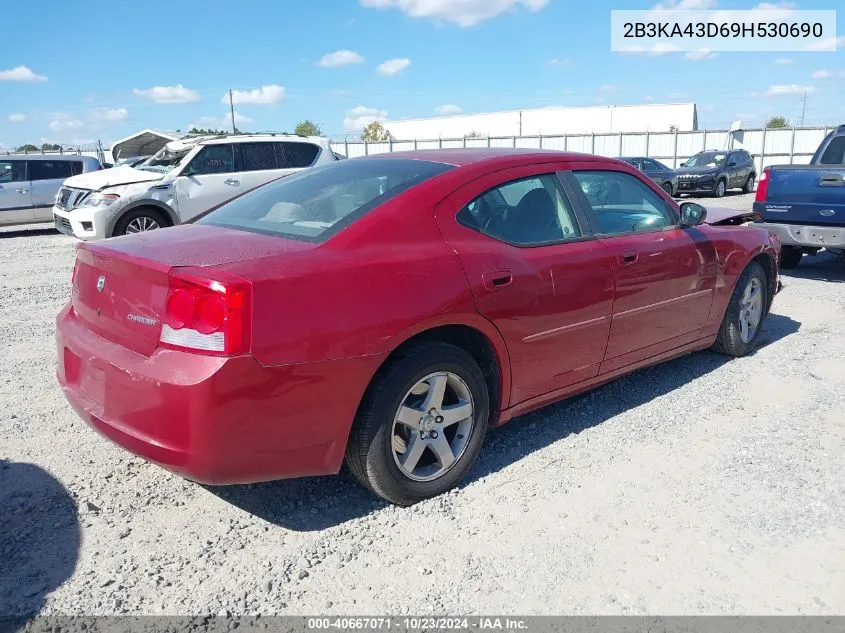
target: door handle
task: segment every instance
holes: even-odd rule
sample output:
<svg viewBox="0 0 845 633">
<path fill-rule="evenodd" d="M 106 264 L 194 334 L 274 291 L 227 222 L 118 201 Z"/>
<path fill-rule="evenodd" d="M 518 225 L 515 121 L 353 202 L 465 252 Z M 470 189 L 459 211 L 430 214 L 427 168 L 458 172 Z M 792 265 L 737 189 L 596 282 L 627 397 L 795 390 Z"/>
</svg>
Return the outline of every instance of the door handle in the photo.
<svg viewBox="0 0 845 633">
<path fill-rule="evenodd" d="M 228 179 L 224 180 L 224 184 L 226 184 L 232 186 L 238 186 L 240 185 L 240 181 L 236 179 Z"/>
<path fill-rule="evenodd" d="M 638 254 L 634 251 L 622 251 L 618 257 L 620 262 L 624 265 L 628 265 L 632 264 L 636 262 L 638 258 Z"/>
<path fill-rule="evenodd" d="M 486 271 L 482 275 L 482 282 L 485 288 L 489 290 L 497 290 L 509 286 L 513 280 L 512 274 L 510 270 L 501 269 L 497 270 Z"/>
<path fill-rule="evenodd" d="M 19 193 L 24 194 L 28 192 L 28 189 L 17 189 L 16 191 Z"/>
<path fill-rule="evenodd" d="M 823 186 L 841 186 L 845 185 L 845 180 L 843 180 L 843 176 L 840 174 L 835 174 L 833 175 L 826 175 L 821 178 L 820 185 Z"/>
</svg>

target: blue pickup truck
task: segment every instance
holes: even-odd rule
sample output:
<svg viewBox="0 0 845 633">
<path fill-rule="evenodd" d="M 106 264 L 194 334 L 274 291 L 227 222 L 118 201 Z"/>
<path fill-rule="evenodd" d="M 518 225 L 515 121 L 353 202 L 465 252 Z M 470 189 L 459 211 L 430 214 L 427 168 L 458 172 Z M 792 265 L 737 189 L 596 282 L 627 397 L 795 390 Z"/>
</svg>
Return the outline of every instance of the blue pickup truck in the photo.
<svg viewBox="0 0 845 633">
<path fill-rule="evenodd" d="M 762 216 L 761 224 L 779 236 L 782 244 L 781 268 L 792 268 L 799 264 L 804 254 L 816 254 L 822 249 L 838 253 L 845 247 L 845 125 L 841 125 L 827 135 L 815 153 L 809 165 L 778 165 L 767 167 L 759 179 L 753 210 Z"/>
</svg>

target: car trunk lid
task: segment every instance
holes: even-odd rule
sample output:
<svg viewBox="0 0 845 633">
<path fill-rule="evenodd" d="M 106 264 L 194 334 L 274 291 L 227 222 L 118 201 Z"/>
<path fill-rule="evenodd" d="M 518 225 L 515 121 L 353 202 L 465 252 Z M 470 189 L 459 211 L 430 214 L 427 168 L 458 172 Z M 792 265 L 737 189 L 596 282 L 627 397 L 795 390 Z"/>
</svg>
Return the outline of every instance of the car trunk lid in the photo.
<svg viewBox="0 0 845 633">
<path fill-rule="evenodd" d="M 72 303 L 75 313 L 97 335 L 144 355 L 150 355 L 158 346 L 169 285 L 169 272 L 176 267 L 211 267 L 246 260 L 314 248 L 315 244 L 211 226 L 184 225 L 95 243 L 81 243 L 78 248 L 73 280 Z"/>
<path fill-rule="evenodd" d="M 814 225 L 845 225 L 845 167 L 816 165 L 799 166 L 770 167 L 765 202 L 754 204 L 766 221 Z"/>
</svg>

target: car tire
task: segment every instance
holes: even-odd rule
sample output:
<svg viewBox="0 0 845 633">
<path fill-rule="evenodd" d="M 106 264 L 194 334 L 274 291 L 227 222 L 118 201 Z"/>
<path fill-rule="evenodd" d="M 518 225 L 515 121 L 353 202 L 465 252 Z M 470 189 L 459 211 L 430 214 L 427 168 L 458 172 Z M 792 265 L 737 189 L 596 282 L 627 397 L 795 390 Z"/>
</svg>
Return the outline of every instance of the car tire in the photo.
<svg viewBox="0 0 845 633">
<path fill-rule="evenodd" d="M 666 181 L 668 182 L 664 182 L 661 186 L 664 191 L 671 197 L 674 197 L 674 190 L 672 184 L 673 183 Z"/>
<path fill-rule="evenodd" d="M 750 174 L 743 188 L 743 192 L 747 194 L 754 191 L 755 182 L 755 178 L 754 174 Z"/>
<path fill-rule="evenodd" d="M 717 183 L 713 195 L 717 198 L 721 198 L 725 196 L 727 188 L 726 187 L 726 183 L 724 179 L 720 179 Z"/>
<path fill-rule="evenodd" d="M 440 494 L 456 486 L 465 476 L 473 464 L 483 443 L 490 417 L 489 393 L 483 373 L 478 364 L 466 351 L 453 345 L 437 341 L 415 344 L 390 360 L 379 371 L 368 388 L 353 425 L 346 451 L 346 463 L 358 481 L 381 498 L 401 506 L 407 506 Z M 442 404 L 423 410 L 430 398 L 437 402 L 435 383 L 445 376 L 445 386 L 440 389 Z M 455 416 L 459 406 L 465 407 L 468 401 L 471 414 L 459 421 L 450 423 L 449 410 Z M 446 468 L 447 459 L 441 459 L 444 441 L 454 461 Z M 417 419 L 416 412 L 423 416 L 413 427 L 404 424 Z"/>
<path fill-rule="evenodd" d="M 720 353 L 736 357 L 746 356 L 756 348 L 768 310 L 769 288 L 766 274 L 758 262 L 751 262 L 740 276 L 732 295 L 722 321 L 713 350 Z M 756 323 L 752 329 L 751 325 L 755 322 L 754 314 L 756 314 Z"/>
<path fill-rule="evenodd" d="M 138 207 L 122 215 L 115 225 L 112 236 L 119 236 L 167 227 L 171 225 L 167 217 L 160 211 L 152 207 Z"/>
<path fill-rule="evenodd" d="M 803 256 L 803 252 L 801 248 L 793 246 L 782 246 L 779 259 L 779 267 L 782 269 L 791 269 L 797 267 L 800 263 Z"/>
</svg>

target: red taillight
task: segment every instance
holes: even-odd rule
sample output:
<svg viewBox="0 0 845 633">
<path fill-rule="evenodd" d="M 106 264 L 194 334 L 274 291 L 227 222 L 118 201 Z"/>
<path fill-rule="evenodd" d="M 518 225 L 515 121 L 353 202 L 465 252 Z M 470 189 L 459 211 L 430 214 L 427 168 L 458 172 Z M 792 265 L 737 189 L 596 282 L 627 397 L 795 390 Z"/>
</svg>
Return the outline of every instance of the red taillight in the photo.
<svg viewBox="0 0 845 633">
<path fill-rule="evenodd" d="M 765 202 L 767 198 L 767 192 L 769 181 L 770 167 L 765 168 L 758 181 L 755 199 L 756 202 Z"/>
<path fill-rule="evenodd" d="M 206 271 L 183 268 L 170 273 L 168 294 L 160 339 L 162 347 L 206 353 L 215 355 L 230 356 L 247 353 L 250 346 L 251 300 L 251 285 L 246 280 L 214 271 L 212 279 Z"/>
</svg>

